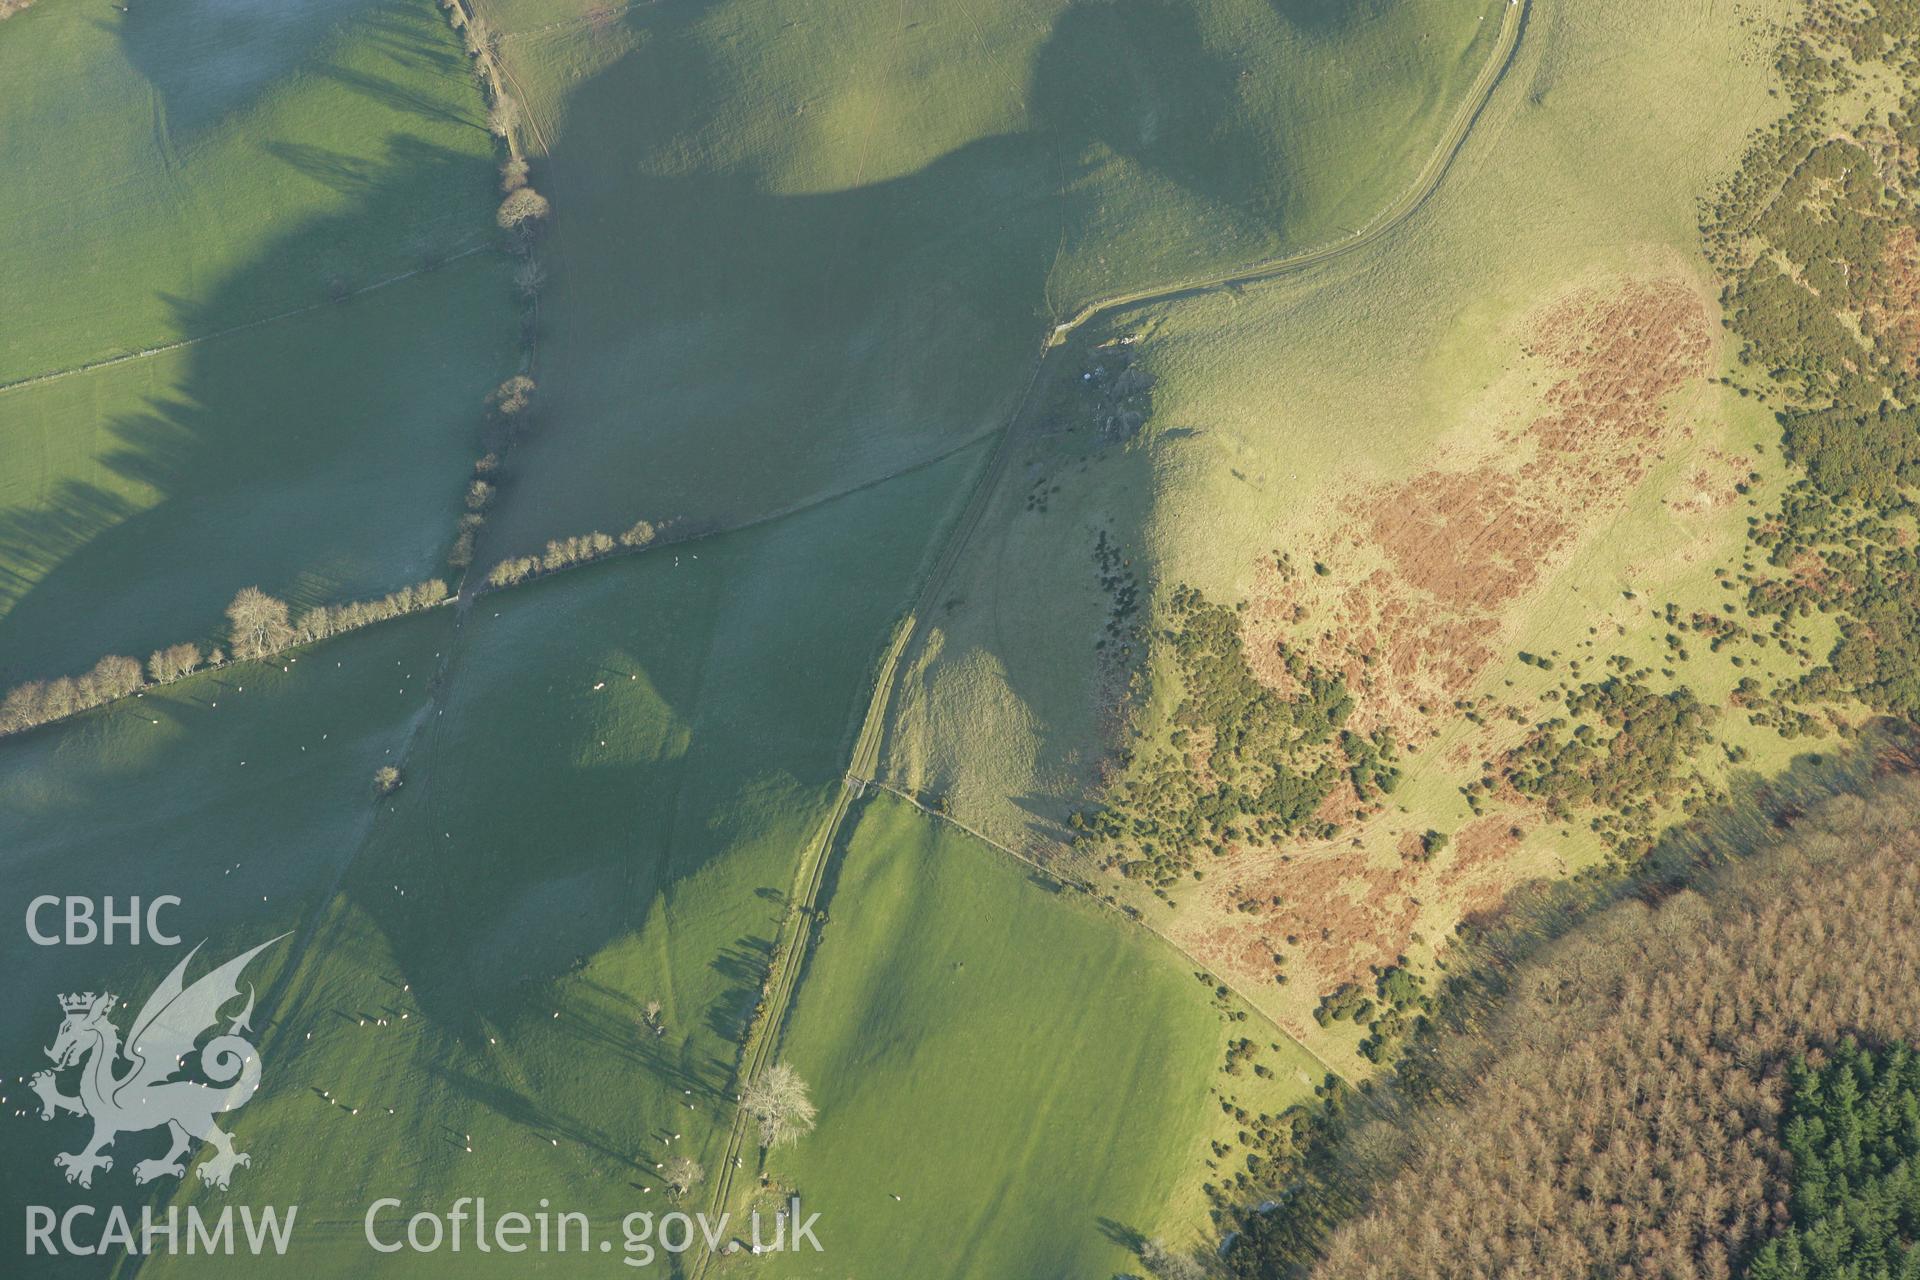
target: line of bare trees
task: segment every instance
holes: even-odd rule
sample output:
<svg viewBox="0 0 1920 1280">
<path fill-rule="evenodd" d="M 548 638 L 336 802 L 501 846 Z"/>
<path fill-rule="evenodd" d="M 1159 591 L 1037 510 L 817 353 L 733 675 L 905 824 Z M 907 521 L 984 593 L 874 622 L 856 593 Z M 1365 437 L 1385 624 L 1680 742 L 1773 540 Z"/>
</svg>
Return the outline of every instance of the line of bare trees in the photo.
<svg viewBox="0 0 1920 1280">
<path fill-rule="evenodd" d="M 109 654 L 82 675 L 21 683 L 0 699 L 0 736 L 56 721 L 148 688 L 173 682 L 199 671 L 225 665 L 229 655 L 217 646 L 205 652 L 195 643 L 179 643 L 153 651 L 144 666 L 135 658 Z M 449 599 L 446 582 L 430 578 L 375 599 L 311 607 L 294 616 L 290 605 L 252 585 L 240 590 L 226 608 L 227 638 L 234 660 L 266 658 L 285 649 L 440 604 Z"/>
<path fill-rule="evenodd" d="M 500 38 L 484 17 L 472 12 L 462 0 L 440 0 L 451 25 L 460 32 L 488 104 L 487 128 L 507 149 L 507 157 L 501 168 L 503 196 L 496 220 L 501 229 L 529 241 L 538 223 L 550 213 L 549 202 L 529 184 L 528 166 L 518 142 L 518 129 L 523 115 L 520 103 L 507 89 L 507 79 L 498 59 Z"/>
<path fill-rule="evenodd" d="M 501 382 L 485 399 L 487 414 L 482 433 L 482 446 L 485 452 L 475 461 L 464 496 L 466 509 L 457 521 L 455 542 L 449 554 L 449 564 L 460 571 L 472 565 L 477 539 L 496 497 L 507 455 L 526 432 L 537 384 L 531 376 L 516 373 Z"/>
<path fill-rule="evenodd" d="M 1395 1105 L 1380 1092 L 1382 1118 L 1353 1130 L 1338 1161 L 1241 1223 L 1245 1229 L 1223 1258 L 1228 1274 L 1270 1280 L 1305 1272 L 1315 1280 L 1419 1280 L 1486 1275 L 1556 1280 L 1602 1276 L 1719 1280 L 1743 1274 L 1754 1251 L 1789 1225 L 1793 1188 L 1779 1117 L 1797 1058 L 1816 1064 L 1848 1035 L 1874 1047 L 1920 1040 L 1920 782 L 1894 777 L 1865 797 L 1839 796 L 1805 818 L 1778 844 L 1652 906 L 1635 897 L 1599 915 L 1510 975 L 1505 1002 L 1490 1019 L 1450 1034 L 1433 1048 L 1435 1099 L 1425 1105 Z M 1317 1245 L 1302 1217 L 1346 1218 L 1358 1204 L 1365 1209 Z"/>
<path fill-rule="evenodd" d="M 141 664 L 137 660 L 119 655 L 107 655 L 85 674 L 46 681 L 30 681 L 11 689 L 0 703 L 0 733 L 14 732 L 68 716 L 134 692 L 143 685 Z"/>
<path fill-rule="evenodd" d="M 514 585 L 545 574 L 602 558 L 622 549 L 638 550 L 655 542 L 663 527 L 642 519 L 616 537 L 599 531 L 548 541 L 543 555 L 511 558 L 498 562 L 489 570 L 486 580 L 488 586 L 496 588 Z"/>
<path fill-rule="evenodd" d="M 551 203 L 531 184 L 531 165 L 518 140 L 524 111 L 509 89 L 509 80 L 499 58 L 500 37 L 466 0 L 440 0 L 454 29 L 460 33 L 488 106 L 487 125 L 506 152 L 499 166 L 501 201 L 496 211 L 496 224 L 507 236 L 506 250 L 520 258 L 513 272 L 514 287 L 522 303 L 523 371 L 505 380 L 487 399 L 488 416 L 483 433 L 483 455 L 477 460 L 465 494 L 466 510 L 459 518 L 448 564 L 464 573 L 473 563 L 476 545 L 503 476 L 508 455 L 527 429 L 535 383 L 532 374 L 538 327 L 538 301 L 548 274 L 534 253 L 537 232 L 551 213 Z"/>
<path fill-rule="evenodd" d="M 536 231 L 550 213 L 550 203 L 530 184 L 530 166 L 517 141 L 522 113 L 498 61 L 499 35 L 462 0 L 440 0 L 452 27 L 461 34 L 488 105 L 487 126 L 506 151 L 500 167 L 501 202 L 495 221 L 509 236 L 508 249 L 522 258 L 514 273 L 515 287 L 527 305 L 522 335 L 531 351 L 538 295 L 546 273 L 533 254 Z M 182 643 L 156 650 L 144 665 L 130 657 L 109 654 L 83 675 L 22 683 L 0 699 L 0 735 L 55 721 L 154 685 L 167 683 L 228 660 L 218 648 L 204 654 L 196 644 Z M 227 608 L 229 642 L 235 659 L 252 659 L 442 602 L 448 595 L 447 585 L 435 578 L 375 600 L 313 607 L 294 617 L 289 605 L 252 586 L 241 590 Z M 532 376 L 522 372 L 506 379 L 489 395 L 485 453 L 476 461 L 449 560 L 455 569 L 470 566 L 477 538 L 493 500 L 504 455 L 523 433 L 536 387 Z M 549 546 L 550 567 L 605 553 L 597 541 L 577 538 Z M 28 0 L 0 0 L 0 19 L 27 6 Z"/>
</svg>

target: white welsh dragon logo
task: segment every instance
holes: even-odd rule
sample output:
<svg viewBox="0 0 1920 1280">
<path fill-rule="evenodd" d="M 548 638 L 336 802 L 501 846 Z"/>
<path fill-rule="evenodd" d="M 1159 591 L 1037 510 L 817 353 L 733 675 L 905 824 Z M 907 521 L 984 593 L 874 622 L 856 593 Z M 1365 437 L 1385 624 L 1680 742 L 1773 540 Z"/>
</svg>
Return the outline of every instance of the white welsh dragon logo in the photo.
<svg viewBox="0 0 1920 1280">
<path fill-rule="evenodd" d="M 66 1016 L 53 1046 L 46 1051 L 56 1068 L 37 1073 L 30 1083 L 42 1101 L 41 1119 L 50 1120 L 62 1110 L 93 1119 L 92 1139 L 80 1150 L 53 1157 L 70 1182 L 90 1188 L 95 1169 L 111 1170 L 113 1160 L 102 1152 L 121 1134 L 166 1126 L 172 1144 L 164 1157 L 138 1161 L 133 1179 L 141 1185 L 161 1176 L 184 1177 L 186 1151 L 196 1137 L 214 1150 L 197 1171 L 206 1185 L 227 1190 L 234 1168 L 250 1164 L 250 1156 L 235 1149 L 233 1138 L 214 1125 L 213 1116 L 244 1106 L 258 1087 L 261 1066 L 256 1048 L 239 1033 L 248 1032 L 255 1001 L 250 984 L 245 1009 L 230 1021 L 226 1032 L 195 1048 L 202 1033 L 217 1026 L 221 1008 L 239 995 L 238 980 L 247 963 L 276 938 L 238 956 L 186 987 L 182 977 L 198 946 L 159 984 L 134 1020 L 123 1049 L 118 1030 L 108 1017 L 118 1001 L 112 993 L 64 995 L 59 999 Z M 77 1097 L 59 1093 L 56 1072 L 79 1066 Z M 115 1071 L 122 1061 L 132 1064 L 123 1074 Z"/>
</svg>

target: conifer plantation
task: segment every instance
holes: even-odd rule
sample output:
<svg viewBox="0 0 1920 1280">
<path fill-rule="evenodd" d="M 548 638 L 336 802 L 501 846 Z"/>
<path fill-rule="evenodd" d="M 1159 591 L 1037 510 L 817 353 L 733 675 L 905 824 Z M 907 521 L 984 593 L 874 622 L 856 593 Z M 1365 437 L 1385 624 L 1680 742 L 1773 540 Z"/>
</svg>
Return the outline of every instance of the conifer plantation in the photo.
<svg viewBox="0 0 1920 1280">
<path fill-rule="evenodd" d="M 1920 1133 L 1910 1046 L 1920 1025 L 1920 783 L 1906 777 L 1827 803 L 1768 848 L 1652 905 L 1632 898 L 1596 917 L 1514 974 L 1506 1004 L 1477 1037 L 1456 1034 L 1434 1047 L 1433 1105 L 1359 1105 L 1339 1162 L 1351 1190 L 1382 1169 L 1397 1168 L 1358 1216 L 1332 1234 L 1316 1267 L 1289 1269 L 1281 1213 L 1253 1217 L 1235 1255 L 1239 1275 L 1311 1274 L 1316 1280 L 1628 1277 L 1773 1280 L 1910 1275 L 1914 1143 Z M 1845 1269 L 1817 1261 L 1837 1249 L 1844 1261 L 1883 1257 L 1891 1269 Z M 1876 1239 L 1870 1255 L 1843 1227 L 1850 1218 Z"/>
</svg>

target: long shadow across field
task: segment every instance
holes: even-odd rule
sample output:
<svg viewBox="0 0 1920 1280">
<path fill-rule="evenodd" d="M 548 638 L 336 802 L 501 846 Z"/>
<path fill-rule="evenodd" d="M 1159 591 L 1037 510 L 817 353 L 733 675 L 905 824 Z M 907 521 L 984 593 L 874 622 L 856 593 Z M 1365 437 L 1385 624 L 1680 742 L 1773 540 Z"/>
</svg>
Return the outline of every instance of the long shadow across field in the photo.
<svg viewBox="0 0 1920 1280">
<path fill-rule="evenodd" d="M 553 281 L 543 305 L 541 427 L 516 458 L 518 477 L 483 541 L 483 561 L 538 551 L 548 537 L 622 528 L 638 518 L 743 521 L 889 474 L 1003 423 L 1059 305 L 1048 287 L 1063 254 L 1089 254 L 1112 220 L 1113 173 L 1125 169 L 1159 202 L 1164 238 L 1123 248 L 1130 260 L 1190 264 L 1197 248 L 1247 261 L 1263 256 L 1290 231 L 1292 185 L 1276 143 L 1246 123 L 1239 94 L 1248 69 L 1205 42 L 1193 7 L 1175 1 L 1107 2 L 1069 6 L 1057 19 L 1024 78 L 1010 78 L 1030 127 L 982 136 L 903 167 L 901 138 L 941 135 L 931 102 L 878 106 L 839 140 L 862 157 L 853 176 L 796 176 L 778 169 L 788 151 L 810 155 L 811 114 L 833 110 L 832 94 L 808 84 L 746 83 L 739 68 L 717 62 L 698 7 L 639 6 L 625 15 L 638 47 L 569 92 L 553 156 L 536 160 L 535 179 L 554 198 L 554 221 L 541 252 Z M 787 113 L 771 141 L 757 135 L 753 160 L 693 161 L 690 156 L 728 155 L 729 101 L 750 96 L 762 121 L 771 95 Z M 892 39 L 916 51 L 921 22 L 906 19 Z M 785 39 L 769 18 L 763 41 Z"/>
<path fill-rule="evenodd" d="M 394 0 L 307 0 L 293 5 L 267 0 L 170 0 L 163 4 L 129 4 L 115 26 L 125 57 L 159 92 L 165 126 L 179 142 L 187 142 L 255 104 L 292 74 L 307 73 L 335 76 L 396 107 L 444 116 L 438 105 L 424 103 L 401 88 L 399 82 L 340 67 L 328 37 L 339 24 L 353 19 L 357 34 L 377 32 L 377 48 L 391 65 L 458 75 L 464 73 L 460 50 L 450 40 L 423 38 L 432 28 L 418 20 L 421 6 L 413 5 L 416 21 L 404 20 Z"/>
<path fill-rule="evenodd" d="M 370 226 L 406 225 L 425 190 L 471 189 L 476 209 L 488 207 L 494 178 L 485 161 L 396 136 L 378 164 L 308 146 L 269 145 L 284 164 L 326 183 L 347 203 L 340 213 L 292 229 L 263 256 L 201 300 L 170 299 L 179 333 L 216 334 L 246 312 L 242 301 L 285 289 L 288 263 L 333 259 L 337 266 L 295 288 L 315 310 L 195 344 L 180 351 L 10 392 L 0 399 L 0 417 L 70 415 L 74 433 L 98 432 L 94 461 L 112 481 L 66 477 L 0 516 L 0 684 L 81 671 L 107 651 L 142 656 L 164 643 L 210 640 L 234 591 L 252 583 L 300 603 L 388 591 L 431 572 L 450 537 L 485 390 L 513 367 L 513 303 L 502 273 L 479 254 L 444 266 L 456 284 L 432 274 L 436 264 L 477 244 L 475 228 L 420 227 L 417 264 L 425 274 L 360 296 L 347 296 L 372 284 L 345 249 Z M 463 293 L 490 306 L 447 306 Z M 181 369 L 179 376 L 156 384 L 150 372 Z"/>
</svg>

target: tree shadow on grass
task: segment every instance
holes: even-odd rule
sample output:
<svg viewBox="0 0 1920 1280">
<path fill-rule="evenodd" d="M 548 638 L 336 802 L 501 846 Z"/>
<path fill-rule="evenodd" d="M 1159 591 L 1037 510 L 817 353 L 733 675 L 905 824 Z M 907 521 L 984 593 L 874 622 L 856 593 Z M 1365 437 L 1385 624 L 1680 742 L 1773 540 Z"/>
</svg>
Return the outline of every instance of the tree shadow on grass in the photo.
<svg viewBox="0 0 1920 1280">
<path fill-rule="evenodd" d="M 756 159 L 691 162 L 717 144 L 737 67 L 717 61 L 703 28 L 668 7 L 632 9 L 624 20 L 644 37 L 636 49 L 571 89 L 551 159 L 535 157 L 534 181 L 553 198 L 554 217 L 540 252 L 552 280 L 542 306 L 543 401 L 538 428 L 513 461 L 518 475 L 483 536 L 481 562 L 537 552 L 549 538 L 658 518 L 748 520 L 892 474 L 1004 424 L 1062 301 L 1048 295 L 1062 252 L 1107 217 L 1098 177 L 1117 153 L 1221 207 L 1208 235 L 1267 244 L 1269 213 L 1248 198 L 1267 152 L 1234 121 L 1236 67 L 1203 44 L 1192 9 L 1168 0 L 1142 5 L 1072 5 L 1039 50 L 1028 85 L 1032 126 L 975 138 L 880 176 L 782 172 Z M 836 87 L 769 85 L 763 96 L 792 95 L 787 118 L 761 103 L 765 127 L 811 155 L 812 115 Z M 917 123 L 876 105 L 865 147 L 876 155 Z M 1159 95 L 1154 138 L 1138 142 L 1139 95 Z M 753 148 L 753 157 L 786 155 L 778 140 Z M 896 37 L 907 45 L 920 38 L 909 23 Z"/>
<path fill-rule="evenodd" d="M 473 1072 L 444 1068 L 437 1073 L 442 1082 L 459 1095 L 481 1105 L 498 1116 L 538 1137 L 589 1150 L 637 1172 L 643 1169 L 642 1156 L 614 1126 L 560 1110 L 509 1085 Z M 459 1145 L 449 1128 L 447 1132 L 449 1145 Z"/>
<path fill-rule="evenodd" d="M 448 119 L 445 106 L 406 91 L 400 82 L 340 65 L 343 29 L 350 26 L 356 42 L 373 35 L 373 47 L 394 67 L 457 76 L 467 73 L 459 45 L 446 36 L 446 19 L 432 5 L 412 0 L 304 0 L 300 3 L 259 0 L 170 0 L 166 3 L 130 4 L 113 27 L 127 59 L 159 92 L 167 130 L 186 143 L 258 104 L 291 76 L 312 73 L 333 77 L 397 110 Z"/>
<path fill-rule="evenodd" d="M 1146 1236 L 1136 1228 L 1112 1218 L 1102 1216 L 1096 1219 L 1096 1225 L 1103 1236 L 1116 1245 L 1135 1254 L 1146 1241 Z"/>
<path fill-rule="evenodd" d="M 1037 59 L 1033 85 L 1036 113 L 1077 150 L 1097 146 L 1168 177 L 1210 200 L 1234 206 L 1261 205 L 1269 216 L 1277 216 L 1283 187 L 1260 139 L 1253 134 L 1240 108 L 1237 90 L 1240 65 L 1203 41 L 1195 8 L 1178 0 L 1095 0 L 1067 7 Z"/>
<path fill-rule="evenodd" d="M 1391 6 L 1396 0 L 1268 0 L 1273 11 L 1291 25 L 1302 30 L 1322 35 L 1349 29 L 1377 19 L 1381 12 Z"/>
<path fill-rule="evenodd" d="M 82 671 L 106 652 L 143 655 L 162 644 L 213 637 L 232 592 L 251 583 L 301 603 L 383 593 L 433 572 L 452 531 L 485 391 L 513 366 L 514 305 L 502 268 L 481 256 L 335 304 L 330 295 L 375 283 L 363 274 L 328 280 L 317 269 L 301 289 L 313 310 L 159 355 L 0 395 L 0 421 L 74 440 L 97 437 L 91 468 L 69 467 L 28 500 L 0 510 L 0 684 Z M 423 191 L 469 188 L 480 206 L 491 199 L 491 167 L 476 159 L 396 136 L 379 163 L 293 146 L 280 149 L 286 163 L 325 180 L 351 204 L 337 215 L 307 223 L 203 300 L 172 299 L 178 332 L 216 334 L 246 310 L 230 300 L 286 291 L 285 276 L 333 255 L 346 262 L 368 226 L 405 226 Z M 472 246 L 474 230 L 431 221 L 417 228 L 423 265 Z"/>
<path fill-rule="evenodd" d="M 744 1034 L 770 970 L 775 950 L 772 939 L 756 936 L 744 936 L 714 958 L 712 968 L 728 985 L 727 993 L 707 1011 L 708 1026 L 715 1036 L 726 1041 L 736 1041 Z"/>
</svg>

